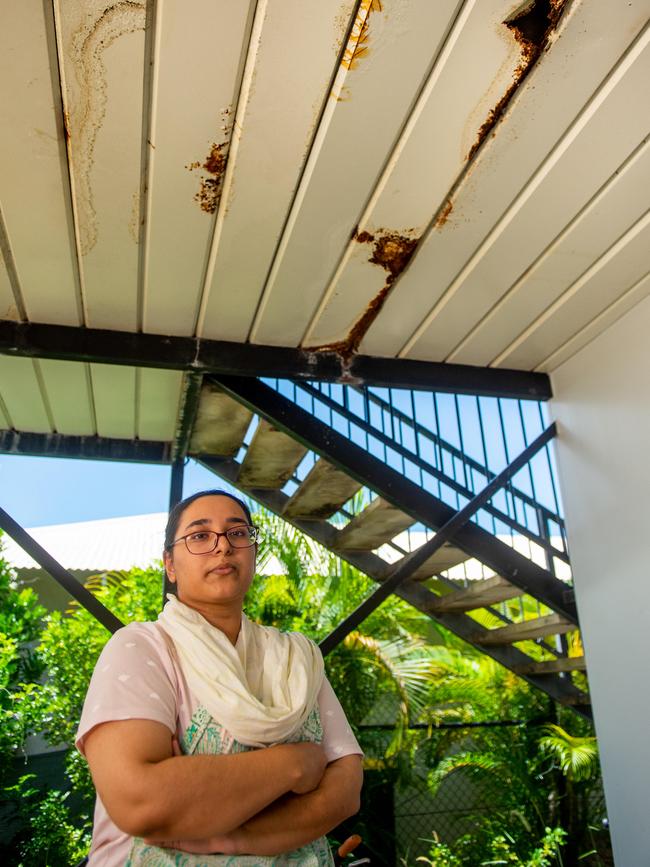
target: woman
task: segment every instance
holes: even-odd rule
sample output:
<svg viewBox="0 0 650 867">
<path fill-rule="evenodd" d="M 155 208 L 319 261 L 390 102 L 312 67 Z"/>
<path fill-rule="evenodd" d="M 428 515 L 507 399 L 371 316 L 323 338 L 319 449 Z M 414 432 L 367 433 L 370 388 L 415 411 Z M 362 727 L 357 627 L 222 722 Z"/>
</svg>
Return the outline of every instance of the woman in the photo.
<svg viewBox="0 0 650 867">
<path fill-rule="evenodd" d="M 318 867 L 334 863 L 324 835 L 358 809 L 362 778 L 360 749 L 324 673 L 322 657 L 317 647 L 304 636 L 254 624 L 242 613 L 243 600 L 254 576 L 257 532 L 245 503 L 223 491 L 204 491 L 182 501 L 170 513 L 165 539 L 164 562 L 168 577 L 176 586 L 156 623 L 133 623 L 118 631 L 104 647 L 91 680 L 77 736 L 77 748 L 87 757 L 97 794 L 90 867 L 190 865 L 300 865 Z"/>
</svg>

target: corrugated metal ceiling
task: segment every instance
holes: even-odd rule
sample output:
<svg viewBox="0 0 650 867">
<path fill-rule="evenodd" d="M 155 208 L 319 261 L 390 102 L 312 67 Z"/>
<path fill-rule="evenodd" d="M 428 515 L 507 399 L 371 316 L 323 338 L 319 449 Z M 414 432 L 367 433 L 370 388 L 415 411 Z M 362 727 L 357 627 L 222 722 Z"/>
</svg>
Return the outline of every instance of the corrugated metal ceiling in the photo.
<svg viewBox="0 0 650 867">
<path fill-rule="evenodd" d="M 3 119 L 0 171 L 0 318 L 306 348 L 333 347 L 341 352 L 544 371 L 552 370 L 650 291 L 649 147 L 650 0 L 540 0 L 524 3 L 502 0 L 249 0 L 129 0 L 108 4 L 104 0 L 4 1 L 0 34 L 0 97 Z M 0 427 L 169 440 L 173 433 L 183 377 L 175 372 L 0 356 Z"/>
</svg>

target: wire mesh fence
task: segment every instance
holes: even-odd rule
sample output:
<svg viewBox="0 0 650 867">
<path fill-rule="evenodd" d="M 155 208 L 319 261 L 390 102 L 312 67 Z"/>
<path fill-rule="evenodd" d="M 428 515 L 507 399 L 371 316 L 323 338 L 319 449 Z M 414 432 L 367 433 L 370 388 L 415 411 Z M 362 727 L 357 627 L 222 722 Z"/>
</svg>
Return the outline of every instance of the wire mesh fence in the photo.
<svg viewBox="0 0 650 867">
<path fill-rule="evenodd" d="M 503 831 L 507 836 L 523 830 L 533 839 L 536 826 L 542 835 L 545 823 L 566 827 L 567 812 L 579 810 L 578 826 L 570 828 L 583 865 L 598 867 L 612 863 L 602 782 L 598 773 L 584 784 L 567 792 L 566 780 L 552 760 L 539 761 L 539 740 L 542 734 L 541 720 L 487 720 L 470 723 L 443 723 L 437 727 L 413 724 L 402 736 L 403 750 L 394 750 L 397 728 L 385 721 L 391 714 L 391 700 L 387 697 L 379 702 L 358 732 L 366 756 L 369 797 L 360 816 L 361 833 L 366 833 L 373 864 L 419 867 L 435 840 L 453 847 L 462 837 L 479 842 L 486 826 Z M 527 791 L 536 792 L 544 814 L 532 803 L 527 803 Z M 474 766 L 464 758 L 471 753 L 480 759 Z M 382 803 L 384 811 L 378 826 L 377 803 Z M 450 772 L 437 776 L 435 772 L 443 766 Z M 388 804 L 393 809 L 390 817 L 384 815 Z"/>
</svg>

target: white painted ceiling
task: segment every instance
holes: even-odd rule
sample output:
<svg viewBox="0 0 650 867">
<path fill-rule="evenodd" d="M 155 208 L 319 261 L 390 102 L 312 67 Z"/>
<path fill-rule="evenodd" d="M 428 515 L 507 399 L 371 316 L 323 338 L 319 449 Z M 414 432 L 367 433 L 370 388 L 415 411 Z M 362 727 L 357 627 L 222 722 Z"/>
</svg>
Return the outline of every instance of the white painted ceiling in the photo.
<svg viewBox="0 0 650 867">
<path fill-rule="evenodd" d="M 368 355 L 551 371 L 650 292 L 650 146 L 650 0 L 390 0 L 123 0 L 0 0 L 0 249 L 0 318 L 294 347 L 342 346 Z M 183 375 L 175 372 L 0 356 L 0 428 L 169 440 L 173 435 Z M 533 19 L 562 12 L 537 49 L 510 22 L 523 10 Z"/>
</svg>

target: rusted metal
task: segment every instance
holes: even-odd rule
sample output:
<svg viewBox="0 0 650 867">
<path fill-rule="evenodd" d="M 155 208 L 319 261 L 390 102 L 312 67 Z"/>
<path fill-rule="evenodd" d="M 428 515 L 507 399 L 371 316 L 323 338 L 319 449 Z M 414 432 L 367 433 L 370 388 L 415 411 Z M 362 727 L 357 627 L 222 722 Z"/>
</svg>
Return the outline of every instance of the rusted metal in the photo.
<svg viewBox="0 0 650 867">
<path fill-rule="evenodd" d="M 359 7 L 341 63 L 344 68 L 351 70 L 356 68 L 360 59 L 368 53 L 369 49 L 370 18 L 373 12 L 379 12 L 383 9 L 381 0 L 362 0 Z"/>
<path fill-rule="evenodd" d="M 435 228 L 440 228 L 445 225 L 453 209 L 453 202 L 450 197 L 439 212 L 433 224 Z"/>
<path fill-rule="evenodd" d="M 343 360 L 344 370 L 349 368 L 349 362 L 358 351 L 363 338 L 383 307 L 392 289 L 394 283 L 407 266 L 414 253 L 420 238 L 412 234 L 413 230 L 408 230 L 403 234 L 391 231 L 380 230 L 374 235 L 365 230 L 355 233 L 354 239 L 359 243 L 373 243 L 373 251 L 368 261 L 381 267 L 389 273 L 384 285 L 368 305 L 366 309 L 353 325 L 344 340 L 308 348 L 313 352 L 334 352 Z"/>
<path fill-rule="evenodd" d="M 501 98 L 488 114 L 486 119 L 479 129 L 476 140 L 467 155 L 467 161 L 471 161 L 482 144 L 494 128 L 506 109 L 515 93 L 529 73 L 535 62 L 548 45 L 549 38 L 556 27 L 568 0 L 533 0 L 530 4 L 517 12 L 512 18 L 506 19 L 503 23 L 511 32 L 521 48 L 521 60 L 513 75 L 513 81 Z"/>
</svg>

